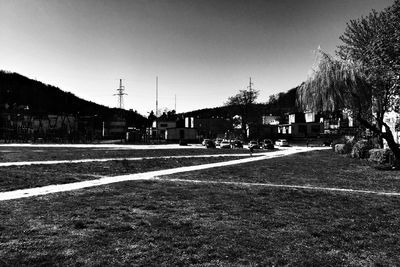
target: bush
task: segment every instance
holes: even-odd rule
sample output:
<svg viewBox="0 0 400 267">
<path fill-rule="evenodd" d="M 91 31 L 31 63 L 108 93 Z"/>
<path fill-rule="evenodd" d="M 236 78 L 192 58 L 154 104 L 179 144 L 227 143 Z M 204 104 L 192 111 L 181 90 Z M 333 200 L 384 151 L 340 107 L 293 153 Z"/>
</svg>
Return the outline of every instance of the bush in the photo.
<svg viewBox="0 0 400 267">
<path fill-rule="evenodd" d="M 339 154 L 346 154 L 350 153 L 352 148 L 351 143 L 347 143 L 345 144 L 336 144 L 334 147 L 334 151 Z"/>
<path fill-rule="evenodd" d="M 357 142 L 356 142 L 352 149 L 351 154 L 351 155 L 353 158 L 357 158 L 364 159 L 369 158 L 369 150 L 373 148 L 373 144 L 367 140 L 361 140 Z"/>
<path fill-rule="evenodd" d="M 342 136 L 342 137 L 333 141 L 332 141 L 331 145 L 333 150 L 338 153 L 343 154 L 347 154 L 351 152 L 352 148 L 355 143 L 354 137 L 350 136 Z M 338 146 L 340 147 L 340 151 L 339 153 L 336 149 L 336 145 L 338 144 L 341 145 L 345 145 L 345 147 Z"/>
<path fill-rule="evenodd" d="M 393 154 L 391 150 L 389 149 L 372 149 L 370 150 L 369 151 L 369 160 L 376 163 L 380 164 L 384 164 L 391 163 L 393 156 Z"/>
</svg>

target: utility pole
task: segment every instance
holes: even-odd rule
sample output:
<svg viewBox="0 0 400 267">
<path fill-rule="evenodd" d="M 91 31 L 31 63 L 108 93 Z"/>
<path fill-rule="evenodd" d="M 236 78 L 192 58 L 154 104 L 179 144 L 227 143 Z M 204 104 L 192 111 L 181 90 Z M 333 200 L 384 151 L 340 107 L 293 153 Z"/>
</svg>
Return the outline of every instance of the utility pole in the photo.
<svg viewBox="0 0 400 267">
<path fill-rule="evenodd" d="M 251 80 L 251 76 L 249 79 L 249 86 L 248 87 L 250 91 L 252 90 L 252 86 L 253 84 Z"/>
<path fill-rule="evenodd" d="M 156 76 L 156 117 L 158 117 L 158 76 Z"/>
<path fill-rule="evenodd" d="M 118 96 L 118 100 L 119 108 L 121 109 L 125 108 L 124 107 L 123 95 L 127 95 L 128 94 L 124 93 L 125 88 L 122 84 L 122 79 L 120 79 L 120 86 L 117 90 L 118 93 L 116 94 L 114 94 L 114 96 L 116 95 Z"/>
<path fill-rule="evenodd" d="M 175 104 L 174 109 L 176 114 L 177 109 L 176 111 L 176 93 L 175 95 Z"/>
<path fill-rule="evenodd" d="M 253 84 L 250 76 L 249 81 L 249 86 L 247 88 L 249 89 L 250 93 L 250 98 L 252 98 L 252 93 L 253 87 L 252 89 Z M 254 99 L 250 99 L 251 104 L 253 100 Z"/>
</svg>

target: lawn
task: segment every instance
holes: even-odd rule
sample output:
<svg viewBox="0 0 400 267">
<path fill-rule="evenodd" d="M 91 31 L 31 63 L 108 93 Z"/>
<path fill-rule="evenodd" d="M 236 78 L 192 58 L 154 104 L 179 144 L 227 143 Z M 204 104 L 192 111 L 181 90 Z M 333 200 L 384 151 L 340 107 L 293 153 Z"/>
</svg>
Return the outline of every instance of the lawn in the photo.
<svg viewBox="0 0 400 267">
<path fill-rule="evenodd" d="M 182 173 L 169 176 L 168 178 L 175 178 L 193 180 L 232 182 L 265 183 L 325 187 L 332 188 L 340 188 L 392 192 L 400 192 L 400 171 L 384 171 L 373 168 L 369 162 L 365 160 L 355 159 L 344 156 L 338 155 L 329 150 L 322 151 L 313 151 L 306 153 L 300 153 L 280 158 L 274 158 L 259 162 L 249 163 L 244 166 L 240 165 L 232 166 L 226 168 L 214 169 L 210 169 L 194 173 Z"/>
<path fill-rule="evenodd" d="M 72 163 L 67 163 L 46 165 L 42 164 L 4 167 L 0 167 L 0 192 L 44 186 L 54 184 L 63 184 L 96 179 L 106 176 L 113 176 L 127 174 L 132 174 L 188 166 L 219 162 L 244 158 L 231 156 L 229 157 L 220 156 L 216 157 L 182 158 L 161 158 L 137 160 L 114 160 L 102 162 Z"/>
<path fill-rule="evenodd" d="M 4 147 L 0 147 L 0 162 L 38 161 L 53 160 L 75 160 L 80 159 L 103 158 L 132 157 L 154 157 L 165 156 L 188 155 L 230 154 L 249 154 L 248 149 L 209 149 L 203 148 L 167 149 L 128 149 L 98 148 L 89 147 L 91 148 L 59 147 L 28 147 L 6 146 Z"/>
<path fill-rule="evenodd" d="M 0 202 L 0 265 L 11 266 L 21 265 L 30 266 L 34 265 L 139 266 L 285 266 L 398 266 L 400 262 L 399 249 L 400 198 L 370 194 L 355 194 L 321 191 L 205 183 L 201 184 L 163 180 L 121 183 L 33 198 Z M 333 154 L 329 151 L 320 151 L 221 168 L 172 175 L 164 178 L 176 178 L 206 180 L 284 183 L 346 188 L 351 187 L 375 190 L 396 191 L 396 177 L 400 178 L 398 172 L 384 172 L 375 170 L 362 161 L 349 159 Z M 386 187 L 378 184 L 390 183 Z"/>
</svg>

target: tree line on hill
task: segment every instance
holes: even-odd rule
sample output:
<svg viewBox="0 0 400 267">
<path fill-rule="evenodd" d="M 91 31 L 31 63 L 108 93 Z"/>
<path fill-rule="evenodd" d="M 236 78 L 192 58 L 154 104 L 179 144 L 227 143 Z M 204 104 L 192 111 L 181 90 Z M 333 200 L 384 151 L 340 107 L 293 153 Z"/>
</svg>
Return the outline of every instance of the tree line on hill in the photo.
<svg viewBox="0 0 400 267">
<path fill-rule="evenodd" d="M 228 98 L 228 101 L 223 106 L 219 107 L 202 109 L 184 113 L 185 117 L 206 118 L 231 118 L 237 115 L 241 116 L 245 113 L 247 114 L 250 121 L 261 118 L 264 115 L 270 115 L 270 114 L 283 117 L 289 113 L 299 112 L 296 106 L 296 96 L 298 87 L 295 87 L 286 92 L 282 92 L 278 94 L 270 96 L 269 101 L 262 103 L 256 102 L 257 98 L 256 96 L 251 102 L 240 101 L 240 94 L 246 94 L 246 90 L 239 91 L 238 95 Z M 230 101 L 231 98 L 236 98 L 236 100 Z"/>
<path fill-rule="evenodd" d="M 97 116 L 105 119 L 109 119 L 116 115 L 123 117 L 127 120 L 128 125 L 139 127 L 145 127 L 149 124 L 146 118 L 138 113 L 131 110 L 129 111 L 115 108 L 111 108 L 82 99 L 69 92 L 65 92 L 54 86 L 45 84 L 39 81 L 33 80 L 17 73 L 8 72 L 4 71 L 0 71 L 0 112 L 23 112 L 33 114 L 68 114 L 80 116 Z"/>
</svg>

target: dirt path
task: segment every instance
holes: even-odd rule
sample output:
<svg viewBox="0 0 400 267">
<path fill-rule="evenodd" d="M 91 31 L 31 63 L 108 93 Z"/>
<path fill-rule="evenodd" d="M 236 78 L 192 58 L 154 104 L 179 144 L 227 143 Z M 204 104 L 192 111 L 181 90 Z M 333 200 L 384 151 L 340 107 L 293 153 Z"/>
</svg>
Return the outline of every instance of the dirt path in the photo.
<svg viewBox="0 0 400 267">
<path fill-rule="evenodd" d="M 191 166 L 175 168 L 135 174 L 108 177 L 104 177 L 99 179 L 79 182 L 66 184 L 44 186 L 42 187 L 17 190 L 0 193 L 0 200 L 8 200 L 24 198 L 49 194 L 54 193 L 63 192 L 81 189 L 114 183 L 127 181 L 159 179 L 158 177 L 165 175 L 206 169 L 227 166 L 246 163 L 264 160 L 272 158 L 280 157 L 303 152 L 315 150 L 328 149 L 328 148 L 315 147 L 311 148 L 298 147 L 294 147 L 288 149 L 265 153 L 256 154 L 252 157 L 247 157 L 247 158 L 222 162 Z M 269 185 L 272 186 L 279 186 L 284 187 L 284 185 Z M 247 183 L 243 183 L 243 185 L 251 185 Z M 196 181 L 198 182 L 202 182 L 206 183 L 206 181 Z M 218 183 L 212 181 L 208 183 Z M 257 186 L 261 184 L 253 184 Z M 285 186 L 289 188 L 293 186 Z M 174 181 L 174 179 L 170 179 L 169 180 Z M 241 183 L 235 183 L 239 185 Z"/>
</svg>

